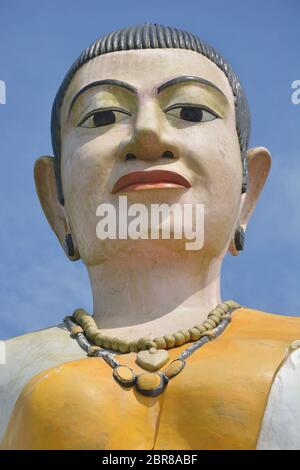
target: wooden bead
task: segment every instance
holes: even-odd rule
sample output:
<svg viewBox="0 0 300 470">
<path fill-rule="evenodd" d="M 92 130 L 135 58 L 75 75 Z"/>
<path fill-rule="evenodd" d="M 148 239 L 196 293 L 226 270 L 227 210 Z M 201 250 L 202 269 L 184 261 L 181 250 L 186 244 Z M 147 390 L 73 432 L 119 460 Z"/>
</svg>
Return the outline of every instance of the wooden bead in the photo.
<svg viewBox="0 0 300 470">
<path fill-rule="evenodd" d="M 94 340 L 94 341 L 96 345 L 101 347 L 103 343 L 103 338 L 104 336 L 102 332 L 98 332 L 95 337 Z"/>
<path fill-rule="evenodd" d="M 139 351 L 142 350 L 148 349 L 147 348 L 148 344 L 152 343 L 151 342 L 151 339 L 147 337 L 143 337 L 138 340 L 137 345 Z"/>
<path fill-rule="evenodd" d="M 228 311 L 228 309 L 226 308 L 220 307 L 222 308 L 219 308 L 215 309 L 212 313 L 220 319 L 221 319 L 222 315 L 226 314 Z"/>
<path fill-rule="evenodd" d="M 123 353 L 127 353 L 130 352 L 130 342 L 126 340 L 120 340 L 119 345 L 119 351 Z"/>
<path fill-rule="evenodd" d="M 92 319 L 91 324 L 91 326 L 92 324 L 94 328 L 95 327 L 98 331 L 99 329 L 99 327 L 96 323 L 94 319 L 94 318 L 91 317 L 91 321 Z"/>
<path fill-rule="evenodd" d="M 203 324 L 203 325 L 207 330 L 212 328 L 215 327 L 215 324 L 210 321 L 211 320 L 206 320 Z"/>
<path fill-rule="evenodd" d="M 133 341 L 131 341 L 129 345 L 130 351 L 131 352 L 138 352 L 138 348 L 137 341 L 135 340 Z"/>
<path fill-rule="evenodd" d="M 227 309 L 228 308 L 219 306 L 217 307 L 213 310 L 211 311 L 210 315 L 208 315 L 209 318 L 210 316 L 211 315 L 216 315 L 214 316 L 220 317 L 222 314 L 227 312 Z"/>
<path fill-rule="evenodd" d="M 83 317 L 87 315 L 87 314 L 84 310 L 79 308 L 74 311 L 73 316 L 76 322 L 80 322 L 78 321 Z"/>
<path fill-rule="evenodd" d="M 148 350 L 152 348 L 156 348 L 154 349 L 157 350 L 157 345 L 155 341 L 153 340 L 152 342 L 152 340 L 147 343 L 147 348 Z"/>
<path fill-rule="evenodd" d="M 183 334 L 185 338 L 185 342 L 191 341 L 190 340 L 190 335 L 189 330 L 185 329 L 182 329 L 178 331 Z"/>
<path fill-rule="evenodd" d="M 200 334 L 206 331 L 206 330 L 205 326 L 201 325 L 196 325 L 195 328 L 197 328 L 199 330 Z"/>
<path fill-rule="evenodd" d="M 88 326 L 88 328 L 86 328 L 84 332 L 88 339 L 89 339 L 94 342 L 94 339 L 99 330 L 96 328 L 95 328 L 91 325 L 92 326 Z"/>
<path fill-rule="evenodd" d="M 86 315 L 81 315 L 77 316 L 77 320 L 76 320 L 78 324 L 82 325 L 87 323 L 91 317 L 89 315 L 85 314 Z"/>
<path fill-rule="evenodd" d="M 236 308 L 240 308 L 240 305 L 236 302 L 232 300 L 227 300 L 229 301 L 224 302 L 227 307 L 228 305 L 229 309 Z"/>
<path fill-rule="evenodd" d="M 84 329 L 85 331 L 89 326 L 90 328 L 90 326 L 95 328 L 94 322 L 93 322 L 91 318 L 85 318 L 83 319 L 79 322 L 80 324 Z"/>
<path fill-rule="evenodd" d="M 102 341 L 103 347 L 107 349 L 110 349 L 111 347 L 111 340 L 112 338 L 108 336 L 103 336 Z"/>
<path fill-rule="evenodd" d="M 173 335 L 165 335 L 164 337 L 166 344 L 167 349 L 173 348 L 175 345 L 175 339 Z"/>
<path fill-rule="evenodd" d="M 119 351 L 119 339 L 116 337 L 112 337 L 111 342 L 111 349 L 113 349 L 115 351 Z"/>
<path fill-rule="evenodd" d="M 184 335 L 180 332 L 179 331 L 174 334 L 175 341 L 175 345 L 178 346 L 180 346 L 184 344 L 185 343 L 185 339 Z"/>
<path fill-rule="evenodd" d="M 200 332 L 198 328 L 191 328 L 189 331 L 191 340 L 194 341 L 198 341 L 196 340 L 200 339 Z"/>
<path fill-rule="evenodd" d="M 102 334 L 97 333 L 94 340 L 95 344 L 96 345 L 100 347 L 104 347 L 106 348 L 105 344 L 108 344 L 108 340 L 110 344 L 110 338 L 107 336 L 101 333 Z"/>
<path fill-rule="evenodd" d="M 87 320 L 87 323 L 88 325 L 94 327 L 92 328 L 98 329 L 98 327 L 93 317 L 89 315 L 87 317 L 88 322 Z"/>
<path fill-rule="evenodd" d="M 231 317 L 232 319 L 231 314 L 223 314 L 221 318 L 221 320 L 227 319 L 231 319 Z"/>
<path fill-rule="evenodd" d="M 158 337 L 154 339 L 154 342 L 157 349 L 165 349 L 167 348 L 166 339 L 165 341 L 164 337 Z"/>
<path fill-rule="evenodd" d="M 214 315 L 216 314 L 212 314 L 208 316 L 208 320 L 209 319 L 213 320 L 216 324 L 219 324 L 220 320 L 220 316 Z"/>
</svg>

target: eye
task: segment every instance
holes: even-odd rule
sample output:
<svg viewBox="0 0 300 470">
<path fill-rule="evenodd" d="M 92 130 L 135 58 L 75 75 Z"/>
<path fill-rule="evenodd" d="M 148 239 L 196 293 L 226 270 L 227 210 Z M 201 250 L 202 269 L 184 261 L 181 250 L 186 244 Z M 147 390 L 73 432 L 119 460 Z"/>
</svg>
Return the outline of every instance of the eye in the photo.
<svg viewBox="0 0 300 470">
<path fill-rule="evenodd" d="M 121 109 L 115 109 L 107 109 L 95 110 L 89 113 L 82 119 L 78 125 L 78 127 L 92 128 L 96 128 L 105 126 L 113 124 L 121 121 L 125 119 L 129 116 L 131 116 L 131 114 L 125 110 Z"/>
<path fill-rule="evenodd" d="M 193 122 L 204 122 L 211 121 L 219 117 L 216 113 L 211 110 L 207 108 L 202 106 L 188 105 L 177 105 L 165 110 L 167 114 L 186 121 Z"/>
</svg>

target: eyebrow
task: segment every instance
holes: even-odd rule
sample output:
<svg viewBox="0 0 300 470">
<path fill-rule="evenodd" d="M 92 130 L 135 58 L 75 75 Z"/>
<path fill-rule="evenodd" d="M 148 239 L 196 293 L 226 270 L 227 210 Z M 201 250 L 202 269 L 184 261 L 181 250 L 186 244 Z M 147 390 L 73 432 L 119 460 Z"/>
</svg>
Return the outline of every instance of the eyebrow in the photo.
<svg viewBox="0 0 300 470">
<path fill-rule="evenodd" d="M 68 113 L 68 118 L 69 116 L 72 108 L 76 100 L 85 92 L 90 89 L 95 87 L 107 85 L 111 85 L 121 87 L 126 89 L 135 94 L 137 94 L 137 89 L 131 85 L 123 81 L 111 79 L 103 79 L 105 80 L 101 80 L 93 82 L 87 85 L 77 92 L 73 98 L 70 105 Z"/>
<path fill-rule="evenodd" d="M 90 83 L 77 92 L 73 98 L 70 105 L 68 113 L 68 119 L 70 114 L 71 110 L 74 105 L 76 100 L 85 92 L 90 89 L 95 87 L 107 85 L 118 86 L 127 90 L 135 94 L 139 93 L 136 88 L 126 82 L 118 80 L 112 79 L 105 79 Z M 207 80 L 200 77 L 192 76 L 180 76 L 167 81 L 157 88 L 157 95 L 169 87 L 182 83 L 196 82 L 210 87 L 218 91 L 221 95 L 227 99 L 224 93 L 213 83 Z"/>
<path fill-rule="evenodd" d="M 205 79 L 199 77 L 193 76 L 180 76 L 169 80 L 161 85 L 157 88 L 157 92 L 158 94 L 167 88 L 181 83 L 185 83 L 194 82 L 202 84 L 210 87 L 214 89 L 220 93 L 221 95 L 227 99 L 224 93 L 213 83 Z"/>
</svg>

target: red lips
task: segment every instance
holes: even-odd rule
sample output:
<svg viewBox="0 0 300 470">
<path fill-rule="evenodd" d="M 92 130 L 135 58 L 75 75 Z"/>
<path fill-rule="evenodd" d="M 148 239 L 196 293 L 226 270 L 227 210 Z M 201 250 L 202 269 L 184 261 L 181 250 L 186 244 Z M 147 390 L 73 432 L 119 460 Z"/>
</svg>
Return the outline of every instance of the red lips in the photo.
<svg viewBox="0 0 300 470">
<path fill-rule="evenodd" d="M 165 170 L 150 170 L 148 171 L 138 171 L 127 174 L 121 177 L 116 183 L 113 188 L 112 193 L 115 194 L 118 192 L 136 190 L 157 188 L 180 187 L 188 188 L 192 186 L 189 181 L 184 177 L 176 172 Z"/>
</svg>

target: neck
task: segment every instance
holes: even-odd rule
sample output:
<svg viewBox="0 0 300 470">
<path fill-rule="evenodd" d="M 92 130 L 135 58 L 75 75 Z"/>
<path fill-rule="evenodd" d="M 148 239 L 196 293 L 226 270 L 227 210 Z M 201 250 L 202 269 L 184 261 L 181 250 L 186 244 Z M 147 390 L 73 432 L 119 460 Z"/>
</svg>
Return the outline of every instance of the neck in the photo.
<svg viewBox="0 0 300 470">
<path fill-rule="evenodd" d="M 151 246 L 141 243 L 136 246 L 110 257 L 99 264 L 88 268 L 93 294 L 93 316 L 99 328 L 107 334 L 130 340 L 144 336 L 152 338 L 173 333 L 180 329 L 190 328 L 205 321 L 209 312 L 221 301 L 220 294 L 220 270 L 221 262 L 219 258 L 210 259 L 204 256 L 195 255 L 194 251 L 169 252 L 162 243 Z"/>
</svg>

